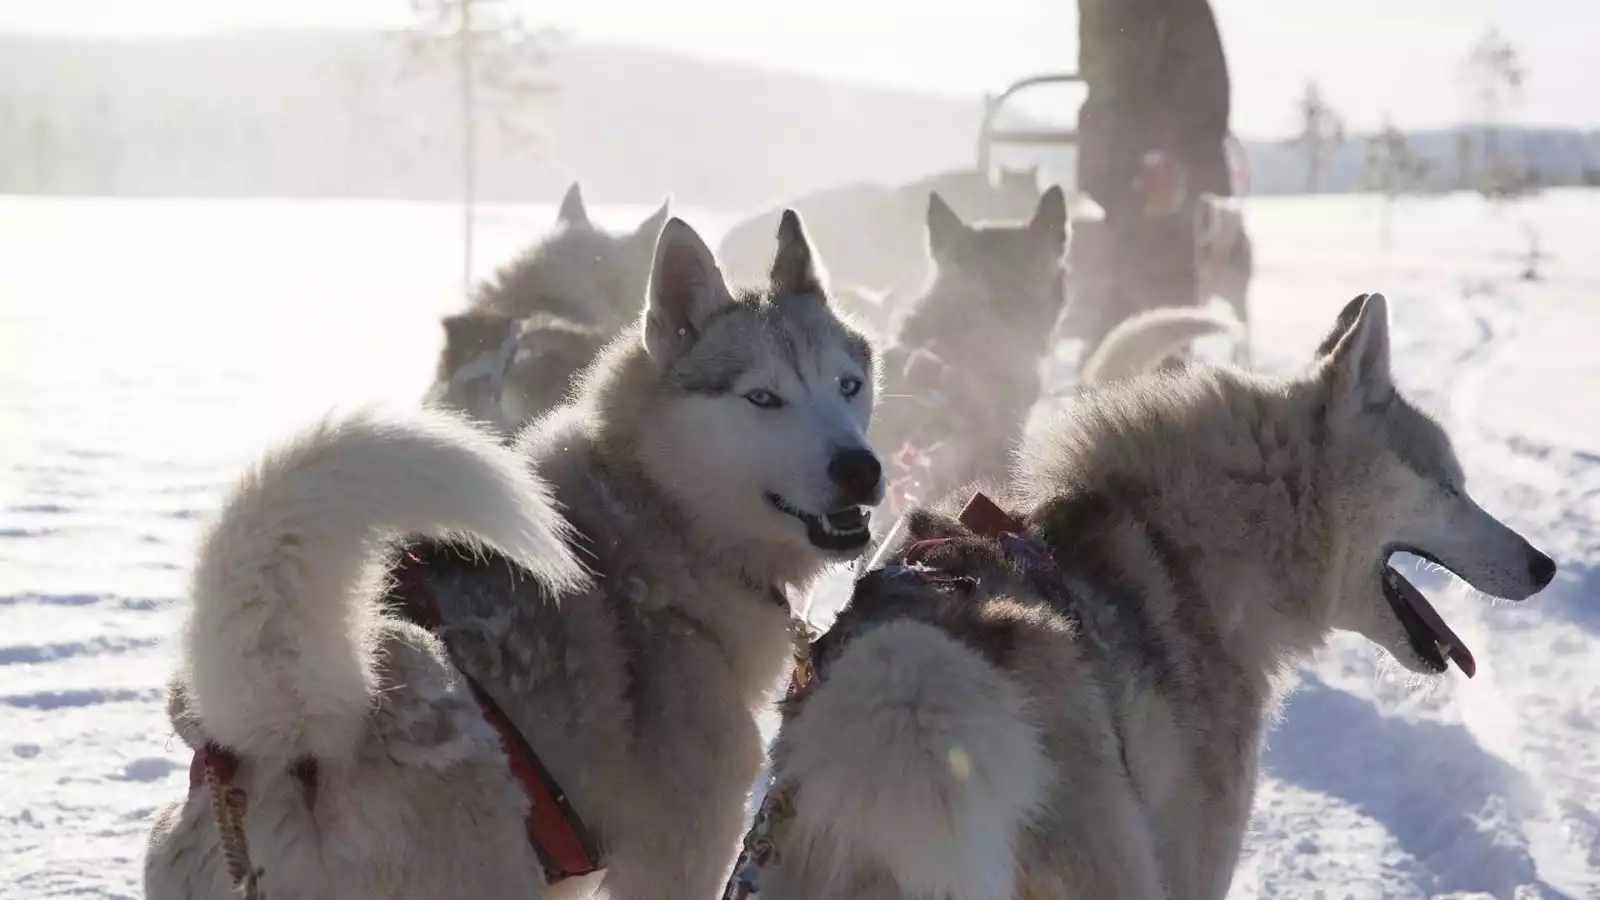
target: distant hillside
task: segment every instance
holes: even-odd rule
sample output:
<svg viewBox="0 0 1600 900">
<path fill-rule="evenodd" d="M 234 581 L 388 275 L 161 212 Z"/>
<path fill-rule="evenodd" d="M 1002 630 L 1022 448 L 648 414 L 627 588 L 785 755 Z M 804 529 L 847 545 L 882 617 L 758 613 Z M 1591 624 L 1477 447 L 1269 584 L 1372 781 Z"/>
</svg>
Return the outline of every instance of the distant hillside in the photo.
<svg viewBox="0 0 1600 900">
<path fill-rule="evenodd" d="M 0 38 L 0 193 L 453 198 L 459 194 L 459 151 L 454 74 L 446 68 L 402 79 L 405 58 L 397 35 L 291 32 L 180 39 L 109 42 Z M 719 207 L 759 206 L 808 189 L 862 179 L 900 181 L 972 164 L 981 102 L 933 98 L 631 48 L 579 44 L 559 50 L 551 73 L 561 92 L 532 111 L 540 138 L 530 146 L 487 128 L 481 139 L 478 195 L 485 200 L 553 199 L 575 178 L 597 202 L 653 202 L 669 192 L 683 203 Z M 1600 161 L 1600 137 L 1572 132 L 1509 132 L 1501 142 L 1512 154 L 1525 154 L 1548 183 L 1576 183 Z M 1296 193 L 1304 187 L 1303 159 L 1282 143 L 1248 143 L 1255 193 Z M 1412 147 L 1430 162 L 1437 187 L 1452 186 L 1457 148 L 1453 132 L 1417 134 Z M 1358 190 L 1366 148 L 1355 139 L 1334 154 L 1322 184 L 1326 191 Z M 1049 171 L 1070 172 L 1069 158 L 1057 153 Z"/>
<path fill-rule="evenodd" d="M 374 34 L 285 33 L 108 43 L 0 38 L 0 193 L 398 196 L 447 199 L 458 195 L 459 137 L 452 70 L 402 80 L 401 41 Z M 980 103 L 934 99 L 626 48 L 579 44 L 559 51 L 553 73 L 561 92 L 536 113 L 538 146 L 513 146 L 487 128 L 479 150 L 481 199 L 553 199 L 576 177 L 596 201 L 650 202 L 670 191 L 684 203 L 743 207 L 820 185 L 858 179 L 899 179 L 972 164 Z"/>
</svg>

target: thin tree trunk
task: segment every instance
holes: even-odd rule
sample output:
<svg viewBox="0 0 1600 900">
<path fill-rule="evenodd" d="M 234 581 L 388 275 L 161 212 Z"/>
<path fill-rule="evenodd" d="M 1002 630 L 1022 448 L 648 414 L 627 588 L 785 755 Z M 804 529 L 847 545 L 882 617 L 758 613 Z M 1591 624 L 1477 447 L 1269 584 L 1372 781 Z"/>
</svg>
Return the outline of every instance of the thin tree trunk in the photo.
<svg viewBox="0 0 1600 900">
<path fill-rule="evenodd" d="M 475 179 L 475 114 L 472 61 L 473 51 L 472 0 L 457 0 L 460 4 L 460 34 L 458 38 L 461 78 L 463 214 L 463 256 L 462 285 L 464 295 L 471 292 L 473 273 Z"/>
</svg>

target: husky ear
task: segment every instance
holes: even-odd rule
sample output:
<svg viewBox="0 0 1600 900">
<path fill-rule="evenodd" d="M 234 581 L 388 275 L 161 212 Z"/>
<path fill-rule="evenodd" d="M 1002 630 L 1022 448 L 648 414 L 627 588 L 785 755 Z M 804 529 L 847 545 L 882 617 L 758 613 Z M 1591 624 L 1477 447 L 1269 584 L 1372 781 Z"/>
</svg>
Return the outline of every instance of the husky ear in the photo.
<svg viewBox="0 0 1600 900">
<path fill-rule="evenodd" d="M 485 310 L 471 310 L 442 316 L 441 321 L 448 342 L 459 345 L 462 341 L 496 345 L 499 339 L 508 334 L 517 326 L 517 320 L 499 313 Z"/>
<path fill-rule="evenodd" d="M 570 226 L 588 226 L 590 222 L 582 197 L 580 183 L 574 182 L 564 196 L 558 214 L 558 223 Z"/>
<path fill-rule="evenodd" d="M 1390 345 L 1387 300 L 1381 293 L 1359 295 L 1349 302 L 1340 313 L 1334 328 L 1317 349 L 1318 368 L 1334 392 L 1366 403 L 1386 401 L 1394 392 L 1390 363 Z"/>
<path fill-rule="evenodd" d="M 669 216 L 671 198 L 669 194 L 655 213 L 646 218 L 635 230 L 635 235 L 653 246 Z"/>
<path fill-rule="evenodd" d="M 1065 248 L 1068 235 L 1068 216 L 1064 194 L 1060 186 L 1052 185 L 1041 197 L 1033 217 L 1028 226 L 1031 232 L 1041 236 L 1051 247 Z"/>
<path fill-rule="evenodd" d="M 471 310 L 444 316 L 440 321 L 446 336 L 440 359 L 445 369 L 453 371 L 478 354 L 500 350 L 515 336 L 521 321 L 498 313 L 481 310 Z"/>
<path fill-rule="evenodd" d="M 644 328 L 645 348 L 650 357 L 663 367 L 681 356 L 697 340 L 706 321 L 712 314 L 733 299 L 711 251 L 691 226 L 680 219 L 672 218 L 666 222 L 657 241 L 647 294 Z"/>
<path fill-rule="evenodd" d="M 929 250 L 932 257 L 938 259 L 945 255 L 953 246 L 959 237 L 969 231 L 960 218 L 937 191 L 930 191 L 926 220 Z"/>
<path fill-rule="evenodd" d="M 802 295 L 826 296 L 825 275 L 800 216 L 794 209 L 784 209 L 777 231 L 777 248 L 770 275 L 771 289 L 775 297 Z"/>
</svg>

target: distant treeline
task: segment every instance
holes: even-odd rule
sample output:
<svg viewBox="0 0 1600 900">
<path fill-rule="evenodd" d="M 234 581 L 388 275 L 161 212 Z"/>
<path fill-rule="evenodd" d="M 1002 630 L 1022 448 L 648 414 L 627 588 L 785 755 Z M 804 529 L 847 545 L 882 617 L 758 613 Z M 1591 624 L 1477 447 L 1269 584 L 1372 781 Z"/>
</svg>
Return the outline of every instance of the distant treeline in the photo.
<svg viewBox="0 0 1600 900">
<path fill-rule="evenodd" d="M 399 34 L 275 33 L 164 40 L 98 41 L 0 38 L 0 194 L 394 197 L 446 200 L 459 196 L 461 157 L 454 72 L 446 67 L 419 67 Z M 928 173 L 973 165 L 980 103 L 849 85 L 630 48 L 578 45 L 558 49 L 549 73 L 559 92 L 519 113 L 539 136 L 533 142 L 487 122 L 480 130 L 478 196 L 484 200 L 551 200 L 576 178 L 595 202 L 654 202 L 669 192 L 684 204 L 748 208 L 813 188 L 860 179 L 903 181 Z M 1498 137 L 1501 152 L 1548 185 L 1597 182 L 1600 134 L 1554 130 L 1505 130 Z M 1281 143 L 1249 142 L 1254 193 L 1298 193 L 1304 184 L 1304 163 L 1296 150 Z M 1456 187 L 1460 145 L 1456 131 L 1407 135 L 1413 153 L 1425 162 L 1429 188 Z M 1330 151 L 1321 183 L 1326 191 L 1357 191 L 1364 185 L 1366 152 L 1359 136 Z"/>
</svg>

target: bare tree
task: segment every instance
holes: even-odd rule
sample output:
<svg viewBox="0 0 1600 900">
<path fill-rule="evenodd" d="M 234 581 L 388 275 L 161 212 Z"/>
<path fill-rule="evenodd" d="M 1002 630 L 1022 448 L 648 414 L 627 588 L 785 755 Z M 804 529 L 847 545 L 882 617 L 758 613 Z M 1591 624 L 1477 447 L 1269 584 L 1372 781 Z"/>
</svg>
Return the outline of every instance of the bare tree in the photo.
<svg viewBox="0 0 1600 900">
<path fill-rule="evenodd" d="M 1477 183 L 1475 164 L 1475 151 L 1472 133 L 1464 128 L 1457 132 L 1455 141 L 1456 159 L 1456 173 L 1455 188 L 1459 190 L 1471 190 L 1476 188 Z"/>
<path fill-rule="evenodd" d="M 1377 191 L 1382 197 L 1381 235 L 1383 245 L 1387 248 L 1390 242 L 1392 206 L 1394 200 L 1400 196 L 1421 192 L 1426 185 L 1430 167 L 1428 162 L 1413 152 L 1404 134 L 1387 119 L 1379 131 L 1367 139 L 1365 167 L 1363 182 L 1367 189 Z"/>
<path fill-rule="evenodd" d="M 1302 98 L 1298 101 L 1299 131 L 1288 143 L 1304 152 L 1306 163 L 1306 191 L 1313 194 L 1320 192 L 1321 177 L 1332 150 L 1342 145 L 1345 139 L 1345 128 L 1343 120 L 1326 102 L 1315 80 L 1308 82 Z"/>
<path fill-rule="evenodd" d="M 470 292 L 473 276 L 474 216 L 478 170 L 477 151 L 480 125 L 489 125 L 514 143 L 534 144 L 538 138 L 532 114 L 537 99 L 552 95 L 558 89 L 549 75 L 550 53 L 559 36 L 550 29 L 530 29 L 499 0 L 409 0 L 418 22 L 409 44 L 414 58 L 429 68 L 447 59 L 456 70 L 459 93 L 463 246 L 463 292 Z"/>
<path fill-rule="evenodd" d="M 1503 117 L 1519 101 L 1527 73 L 1516 49 L 1494 26 L 1469 51 L 1465 64 L 1469 82 L 1472 87 L 1475 112 L 1480 118 L 1483 131 L 1482 148 L 1483 170 L 1477 187 L 1488 196 L 1501 196 L 1517 193 L 1522 178 L 1502 155 L 1499 140 Z"/>
</svg>

